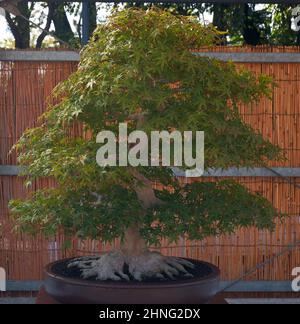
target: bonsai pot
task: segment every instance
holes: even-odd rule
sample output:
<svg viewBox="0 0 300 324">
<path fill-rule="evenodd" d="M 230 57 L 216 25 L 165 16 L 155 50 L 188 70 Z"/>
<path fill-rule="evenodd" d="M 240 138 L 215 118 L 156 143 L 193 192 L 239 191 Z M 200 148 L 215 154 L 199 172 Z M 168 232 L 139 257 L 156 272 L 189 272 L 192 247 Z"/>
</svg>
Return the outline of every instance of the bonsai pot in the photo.
<svg viewBox="0 0 300 324">
<path fill-rule="evenodd" d="M 208 302 L 219 290 L 219 280 L 220 270 L 215 266 L 206 262 L 190 259 L 186 259 L 194 264 L 196 269 L 202 269 L 197 274 L 193 273 L 194 277 L 175 280 L 138 282 L 137 281 L 129 282 L 123 281 L 119 282 L 111 281 L 88 280 L 74 277 L 65 274 L 64 269 L 67 269 L 67 263 L 73 259 L 64 259 L 52 263 L 46 266 L 45 271 L 45 286 L 46 292 L 58 301 L 62 303 L 68 304 L 203 304 Z"/>
</svg>

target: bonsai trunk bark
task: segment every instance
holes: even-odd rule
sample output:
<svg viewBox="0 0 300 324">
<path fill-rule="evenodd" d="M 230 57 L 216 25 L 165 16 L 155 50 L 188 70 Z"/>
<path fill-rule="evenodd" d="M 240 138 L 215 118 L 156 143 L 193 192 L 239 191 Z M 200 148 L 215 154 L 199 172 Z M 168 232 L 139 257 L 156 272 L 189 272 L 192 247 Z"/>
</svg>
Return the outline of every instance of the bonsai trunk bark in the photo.
<svg viewBox="0 0 300 324">
<path fill-rule="evenodd" d="M 132 168 L 131 167 L 130 172 L 136 180 L 135 190 L 138 198 L 141 202 L 145 211 L 147 209 L 157 205 L 161 205 L 163 202 L 155 196 L 154 190 L 153 190 L 152 186 L 152 182 L 143 175 L 141 174 L 136 170 Z"/>
<path fill-rule="evenodd" d="M 139 173 L 136 169 L 131 168 L 130 172 L 136 180 L 137 182 L 135 186 L 135 190 L 138 198 L 141 202 L 143 207 L 143 213 L 149 208 L 155 205 L 162 204 L 162 201 L 157 198 L 152 187 L 152 182 L 143 175 Z M 141 236 L 139 230 L 139 226 L 137 225 L 129 228 L 127 230 L 124 237 L 124 241 L 121 246 L 121 250 L 125 255 L 132 256 L 139 256 L 147 251 L 147 246 L 145 240 Z"/>
<path fill-rule="evenodd" d="M 121 251 L 126 255 L 129 257 L 139 256 L 147 251 L 147 246 L 145 240 L 141 237 L 138 226 L 136 227 L 132 227 L 128 228 L 126 232 L 124 237 L 124 241 L 121 245 Z"/>
</svg>

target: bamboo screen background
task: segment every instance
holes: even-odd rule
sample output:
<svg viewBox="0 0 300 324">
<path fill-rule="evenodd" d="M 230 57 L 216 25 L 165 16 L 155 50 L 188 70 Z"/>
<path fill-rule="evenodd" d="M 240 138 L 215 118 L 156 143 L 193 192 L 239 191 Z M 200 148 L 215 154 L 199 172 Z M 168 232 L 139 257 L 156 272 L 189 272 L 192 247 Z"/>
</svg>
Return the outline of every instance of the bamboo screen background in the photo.
<svg viewBox="0 0 300 324">
<path fill-rule="evenodd" d="M 176 245 L 166 246 L 168 242 L 162 242 L 161 251 L 166 254 L 191 257 L 206 260 L 220 266 L 223 280 L 233 280 L 260 262 L 279 252 L 290 243 L 300 239 L 300 189 L 278 177 L 240 177 L 236 179 L 254 191 L 258 191 L 266 197 L 280 210 L 291 215 L 282 223 L 278 223 L 275 232 L 271 233 L 254 229 L 238 229 L 234 235 L 206 239 L 200 242 L 190 242 L 183 239 Z M 37 118 L 45 110 L 45 101 L 53 88 L 58 82 L 65 79 L 78 65 L 74 62 L 56 62 L 0 61 L 0 165 L 16 165 L 16 158 L 14 154 L 8 155 L 9 150 L 26 128 L 35 126 Z M 50 240 L 39 234 L 35 237 L 12 233 L 12 224 L 9 219 L 7 204 L 11 198 L 22 197 L 26 192 L 22 185 L 22 179 L 12 176 L 0 176 L 0 267 L 6 268 L 9 280 L 38 280 L 42 278 L 42 270 L 44 265 L 59 258 L 104 251 L 112 247 L 96 241 L 81 241 L 75 238 L 72 242 L 72 249 L 67 252 L 63 248 L 64 237 L 59 234 Z M 257 74 L 264 73 L 273 76 L 279 86 L 273 90 L 272 100 L 264 99 L 258 104 L 250 107 L 240 107 L 243 118 L 266 137 L 286 150 L 287 161 L 282 164 L 271 162 L 269 166 L 300 167 L 300 63 L 248 63 L 243 65 Z M 300 265 L 300 249 L 298 248 L 282 256 L 273 263 L 257 271 L 246 280 L 291 280 L 291 269 Z M 299 47 L 273 47 L 241 48 L 219 47 L 213 51 L 250 52 L 299 52 Z M 50 179 L 44 179 L 34 183 L 33 190 L 52 184 Z M 300 184 L 300 178 L 291 178 L 292 182 Z"/>
</svg>

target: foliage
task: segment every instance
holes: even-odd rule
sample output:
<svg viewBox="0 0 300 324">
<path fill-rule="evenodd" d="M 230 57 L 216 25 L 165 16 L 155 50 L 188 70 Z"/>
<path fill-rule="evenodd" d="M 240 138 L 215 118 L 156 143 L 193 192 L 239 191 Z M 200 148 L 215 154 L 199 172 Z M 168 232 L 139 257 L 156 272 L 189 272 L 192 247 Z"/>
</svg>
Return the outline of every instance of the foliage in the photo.
<svg viewBox="0 0 300 324">
<path fill-rule="evenodd" d="M 251 193 L 243 186 L 231 180 L 224 180 L 217 182 L 197 182 L 187 185 L 183 188 L 179 187 L 173 192 L 167 191 L 157 192 L 158 196 L 169 203 L 149 210 L 142 231 L 147 238 L 153 243 L 159 243 L 158 238 L 168 237 L 172 241 L 176 241 L 178 237 L 185 233 L 189 233 L 189 239 L 196 240 L 211 236 L 217 236 L 223 234 L 233 233 L 237 228 L 255 226 L 261 229 L 266 227 L 272 230 L 275 224 L 271 225 L 270 221 L 274 216 L 274 210 L 270 202 L 257 193 Z"/>
<path fill-rule="evenodd" d="M 292 16 L 291 14 L 293 6 L 284 4 L 261 5 L 249 4 L 219 4 L 209 5 L 209 4 L 205 6 L 213 15 L 213 23 L 219 30 L 228 31 L 228 43 L 235 45 L 247 44 L 252 45 L 260 45 L 264 44 L 269 45 L 300 45 L 300 33 L 292 30 L 291 27 Z"/>
<path fill-rule="evenodd" d="M 105 25 L 100 25 L 95 32 L 92 39 L 82 52 L 78 70 L 56 88 L 52 98 L 57 104 L 51 104 L 41 120 L 41 126 L 26 131 L 16 145 L 19 155 L 19 163 L 26 167 L 27 185 L 42 177 L 54 177 L 57 183 L 56 188 L 38 191 L 26 200 L 11 201 L 10 206 L 18 226 L 31 232 L 42 230 L 51 236 L 60 227 L 69 235 L 96 238 L 106 241 L 122 236 L 127 227 L 139 223 L 142 235 L 150 242 L 158 242 L 159 238 L 166 237 L 176 241 L 182 234 L 197 240 L 205 236 L 231 232 L 238 226 L 255 226 L 272 229 L 277 212 L 267 200 L 234 182 L 207 183 L 203 182 L 183 186 L 173 176 L 169 168 L 157 167 L 137 167 L 139 173 L 152 180 L 157 180 L 167 189 L 155 193 L 164 203 L 144 211 L 135 191 L 136 183 L 128 167 L 98 167 L 95 159 L 98 146 L 95 142 L 96 133 L 104 129 L 116 131 L 120 122 L 128 121 L 129 131 L 138 128 L 146 131 L 167 129 L 190 130 L 205 130 L 205 167 L 261 166 L 269 159 L 278 159 L 282 156 L 280 150 L 242 121 L 238 111 L 238 105 L 252 103 L 269 94 L 272 81 L 264 75 L 256 77 L 246 70 L 237 70 L 233 64 L 195 56 L 190 49 L 211 45 L 218 41 L 218 34 L 213 28 L 201 26 L 195 18 L 178 16 L 157 9 L 147 10 L 127 9 L 113 14 Z M 85 125 L 86 136 L 70 138 L 70 130 L 78 123 Z M 145 117 L 140 126 L 132 116 L 137 114 Z M 99 203 L 95 193 L 102 197 Z"/>
<path fill-rule="evenodd" d="M 287 4 L 254 4 L 248 3 L 238 4 L 186 3 L 171 3 L 158 4 L 160 8 L 165 8 L 174 14 L 187 15 L 193 15 L 198 17 L 203 21 L 205 14 L 211 14 L 212 20 L 212 24 L 220 31 L 228 32 L 222 36 L 223 44 L 240 45 L 244 44 L 251 45 L 300 45 L 300 32 L 292 30 L 291 25 L 292 17 L 291 13 L 293 8 L 298 4 L 293 5 Z M 146 9 L 154 5 L 146 2 L 137 2 L 126 6 L 138 6 Z"/>
<path fill-rule="evenodd" d="M 276 5 L 273 5 L 268 8 L 272 11 L 273 19 L 273 30 L 270 39 L 271 43 L 275 45 L 300 45 L 300 32 L 295 32 L 297 31 L 292 30 L 291 25 L 292 17 L 292 7 L 288 5 L 280 4 Z"/>
</svg>

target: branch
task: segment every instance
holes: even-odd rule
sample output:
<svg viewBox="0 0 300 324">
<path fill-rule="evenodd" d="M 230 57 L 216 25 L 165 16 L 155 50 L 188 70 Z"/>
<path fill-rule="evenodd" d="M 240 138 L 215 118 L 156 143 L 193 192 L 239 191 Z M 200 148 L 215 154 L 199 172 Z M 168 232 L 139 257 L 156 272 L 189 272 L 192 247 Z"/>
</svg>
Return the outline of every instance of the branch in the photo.
<svg viewBox="0 0 300 324">
<path fill-rule="evenodd" d="M 79 41 L 81 44 L 82 40 L 81 29 L 82 13 L 81 12 L 80 17 L 78 23 L 76 27 L 76 30 L 78 34 Z"/>
<path fill-rule="evenodd" d="M 132 114 L 128 116 L 128 119 L 138 121 L 139 123 L 144 121 L 145 119 L 146 113 L 134 113 L 136 114 Z"/>
<path fill-rule="evenodd" d="M 139 200 L 142 202 L 143 206 L 145 209 L 150 208 L 154 206 L 161 205 L 163 204 L 163 201 L 162 201 L 155 196 L 155 193 L 152 187 L 152 182 L 143 175 L 133 168 L 130 168 L 130 172 L 137 181 L 137 182 L 134 189 L 137 195 Z"/>
<path fill-rule="evenodd" d="M 50 2 L 48 5 L 49 10 L 47 18 L 46 25 L 43 31 L 39 36 L 37 39 L 36 44 L 36 48 L 41 48 L 43 41 L 48 34 L 50 28 L 54 13 L 54 7 Z"/>
<path fill-rule="evenodd" d="M 21 43 L 22 41 L 22 37 L 20 32 L 17 26 L 14 22 L 10 14 L 6 10 L 5 14 L 6 20 L 13 35 L 15 39 L 16 45 L 16 47 L 18 47 L 17 44 Z"/>
<path fill-rule="evenodd" d="M 5 11 L 12 14 L 16 16 L 19 16 L 21 14 L 20 11 L 17 6 L 18 6 L 18 2 L 22 1 L 20 0 L 0 0 L 1 4 L 0 3 L 0 7 L 4 8 Z"/>
</svg>

